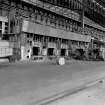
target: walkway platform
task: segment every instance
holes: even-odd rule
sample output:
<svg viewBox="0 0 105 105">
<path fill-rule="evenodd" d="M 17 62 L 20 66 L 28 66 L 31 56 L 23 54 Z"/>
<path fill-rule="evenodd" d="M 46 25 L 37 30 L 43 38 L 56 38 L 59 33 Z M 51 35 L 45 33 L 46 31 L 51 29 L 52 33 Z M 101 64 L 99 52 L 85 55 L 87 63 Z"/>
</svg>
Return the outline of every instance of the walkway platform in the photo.
<svg viewBox="0 0 105 105">
<path fill-rule="evenodd" d="M 82 89 L 88 84 L 97 80 L 105 77 L 105 62 L 95 62 L 89 61 L 91 62 L 81 61 L 69 61 L 71 62 L 67 62 L 66 65 L 62 66 L 58 65 L 54 62 L 37 63 L 35 62 L 24 62 L 26 63 L 21 62 L 10 64 L 6 63 L 4 64 L 0 64 L 0 105 L 43 105 L 49 101 L 52 101 L 63 96 L 64 95 L 69 94 L 73 94 L 73 93 Z"/>
</svg>

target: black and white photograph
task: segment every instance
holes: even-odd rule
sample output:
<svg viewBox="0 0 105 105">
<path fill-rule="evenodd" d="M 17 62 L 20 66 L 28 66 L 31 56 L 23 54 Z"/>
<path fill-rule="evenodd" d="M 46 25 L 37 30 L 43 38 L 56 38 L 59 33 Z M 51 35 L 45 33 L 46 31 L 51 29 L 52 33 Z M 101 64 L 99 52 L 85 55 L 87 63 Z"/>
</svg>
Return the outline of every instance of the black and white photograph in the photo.
<svg viewBox="0 0 105 105">
<path fill-rule="evenodd" d="M 0 105 L 105 105 L 105 0 L 0 0 Z"/>
</svg>

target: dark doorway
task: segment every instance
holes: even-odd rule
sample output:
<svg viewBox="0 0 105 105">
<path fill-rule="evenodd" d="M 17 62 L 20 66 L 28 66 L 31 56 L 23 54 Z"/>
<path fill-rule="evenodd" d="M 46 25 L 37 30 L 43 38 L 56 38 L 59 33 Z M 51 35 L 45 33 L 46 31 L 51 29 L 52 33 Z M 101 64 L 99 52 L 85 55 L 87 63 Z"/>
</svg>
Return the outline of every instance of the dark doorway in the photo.
<svg viewBox="0 0 105 105">
<path fill-rule="evenodd" d="M 49 55 L 47 56 L 53 56 L 54 54 L 54 48 L 48 48 L 47 54 Z"/>
<path fill-rule="evenodd" d="M 85 60 L 85 51 L 82 49 L 77 49 L 75 50 L 75 54 L 74 58 L 80 60 Z"/>
<path fill-rule="evenodd" d="M 78 53 L 79 51 L 80 56 L 83 56 L 85 52 L 84 51 L 83 49 L 77 49 Z"/>
<path fill-rule="evenodd" d="M 38 47 L 33 47 L 33 56 L 38 56 L 39 54 L 40 48 Z"/>
<path fill-rule="evenodd" d="M 59 55 L 64 56 L 65 56 L 66 52 L 66 49 L 61 49 L 61 54 Z"/>
</svg>

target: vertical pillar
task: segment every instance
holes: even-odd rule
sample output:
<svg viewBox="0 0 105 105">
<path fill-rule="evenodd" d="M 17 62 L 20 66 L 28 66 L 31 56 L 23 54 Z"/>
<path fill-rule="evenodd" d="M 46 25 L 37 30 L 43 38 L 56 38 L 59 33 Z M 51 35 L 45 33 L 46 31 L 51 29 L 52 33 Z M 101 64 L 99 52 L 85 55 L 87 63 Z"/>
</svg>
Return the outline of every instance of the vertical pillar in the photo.
<svg viewBox="0 0 105 105">
<path fill-rule="evenodd" d="M 6 33 L 5 32 L 5 22 L 2 22 L 2 34 Z"/>
<path fill-rule="evenodd" d="M 82 5 L 81 18 L 81 24 L 82 30 L 82 34 L 84 34 L 84 17 L 85 5 L 85 0 L 82 0 Z"/>
<path fill-rule="evenodd" d="M 61 44 L 61 39 L 58 38 L 57 41 L 57 55 L 59 58 L 60 54 Z"/>
<path fill-rule="evenodd" d="M 8 34 L 9 34 L 11 29 L 10 28 L 10 9 L 8 12 Z"/>
</svg>

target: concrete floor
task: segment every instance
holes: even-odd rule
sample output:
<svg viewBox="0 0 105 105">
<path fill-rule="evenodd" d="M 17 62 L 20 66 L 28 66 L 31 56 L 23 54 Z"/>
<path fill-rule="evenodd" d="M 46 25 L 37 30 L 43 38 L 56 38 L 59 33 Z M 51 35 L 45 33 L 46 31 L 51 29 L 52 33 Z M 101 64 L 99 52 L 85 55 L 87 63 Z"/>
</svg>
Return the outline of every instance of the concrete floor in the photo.
<svg viewBox="0 0 105 105">
<path fill-rule="evenodd" d="M 105 77 L 105 62 L 92 62 L 74 61 L 70 61 L 70 62 L 63 66 L 56 65 L 53 61 L 53 63 L 36 63 L 32 62 L 28 63 L 27 62 L 23 63 L 10 64 L 4 63 L 5 64 L 0 64 L 0 105 L 35 105 L 39 103 L 44 101 L 45 99 L 47 100 L 50 96 L 61 94 L 67 90 L 72 93 L 74 91 L 82 86 L 86 85 L 88 83 L 100 78 Z"/>
<path fill-rule="evenodd" d="M 50 105 L 105 105 L 105 81 L 102 83 L 100 83 L 100 82 L 83 90 L 76 93 L 67 97 L 65 97 L 61 99 L 55 101 L 49 104 Z"/>
</svg>

